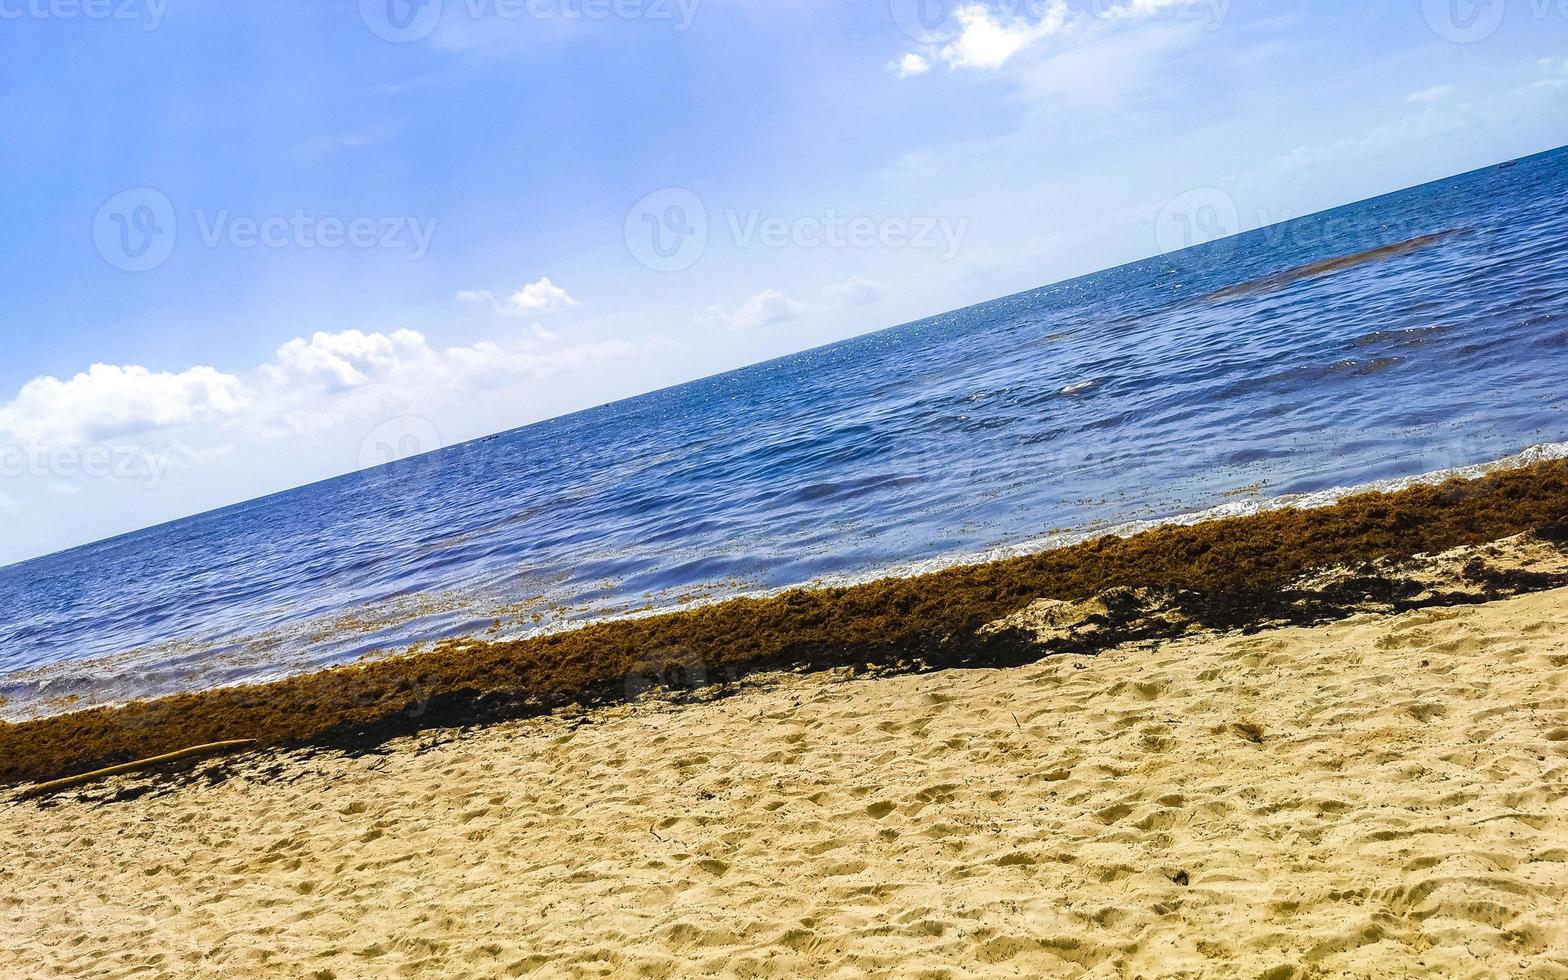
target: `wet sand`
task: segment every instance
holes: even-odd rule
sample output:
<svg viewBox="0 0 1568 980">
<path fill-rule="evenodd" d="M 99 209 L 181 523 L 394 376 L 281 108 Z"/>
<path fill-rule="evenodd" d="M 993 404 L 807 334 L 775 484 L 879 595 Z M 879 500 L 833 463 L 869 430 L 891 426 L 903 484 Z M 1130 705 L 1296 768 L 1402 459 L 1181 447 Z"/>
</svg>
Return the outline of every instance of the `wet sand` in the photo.
<svg viewBox="0 0 1568 980">
<path fill-rule="evenodd" d="M 844 976 L 883 972 L 907 976 L 1568 976 L 1568 590 L 1473 606 L 1354 617 L 1334 624 L 1125 644 L 1094 658 L 1064 655 L 1027 666 L 850 679 L 847 671 L 752 676 L 726 695 L 700 694 L 392 740 L 380 755 L 260 754 L 217 762 L 189 783 L 109 806 L 91 802 L 147 788 L 133 779 L 6 809 L 0 819 L 0 972 L 18 976 Z"/>
</svg>

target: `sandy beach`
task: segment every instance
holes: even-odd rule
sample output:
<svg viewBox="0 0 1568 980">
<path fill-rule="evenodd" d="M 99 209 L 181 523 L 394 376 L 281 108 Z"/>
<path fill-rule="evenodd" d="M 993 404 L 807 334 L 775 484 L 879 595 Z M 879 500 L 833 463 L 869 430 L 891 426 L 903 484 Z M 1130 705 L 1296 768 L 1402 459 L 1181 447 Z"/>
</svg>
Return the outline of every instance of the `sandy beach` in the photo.
<svg viewBox="0 0 1568 980">
<path fill-rule="evenodd" d="M 134 778 L 8 809 L 0 824 L 0 949 L 8 976 L 502 976 L 506 975 L 943 976 L 1568 976 L 1568 590 L 1469 607 L 1359 616 L 1332 625 L 1124 645 L 1095 658 L 1062 655 L 1027 667 L 850 679 L 846 671 L 754 676 L 721 697 L 710 693 L 400 739 L 358 759 L 331 752 L 226 759 L 185 785 L 135 798 Z"/>
<path fill-rule="evenodd" d="M 232 4 L 156 0 L 0 0 L 0 89 L 6 90 L 5 361 L 0 364 L 0 980 L 490 980 L 500 978 L 1291 980 L 1568 977 L 1568 1 L 1236 4 L 1223 0 L 823 0 L 376 0 Z"/>
</svg>

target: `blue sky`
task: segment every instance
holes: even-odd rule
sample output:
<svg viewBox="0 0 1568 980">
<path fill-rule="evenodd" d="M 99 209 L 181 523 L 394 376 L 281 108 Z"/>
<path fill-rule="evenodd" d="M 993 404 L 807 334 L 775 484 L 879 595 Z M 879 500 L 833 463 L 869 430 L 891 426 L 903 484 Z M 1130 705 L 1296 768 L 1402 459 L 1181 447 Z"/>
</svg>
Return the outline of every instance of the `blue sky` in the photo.
<svg viewBox="0 0 1568 980">
<path fill-rule="evenodd" d="M 1206 234 L 1239 231 L 1568 143 L 1568 9 L 1547 0 L 1241 3 L 1237 0 L 874 0 L 428 0 L 416 8 L 401 0 L 0 0 L 0 88 L 4 95 L 0 318 L 7 331 L 0 392 L 0 563 L 15 561 L 637 393 L 1177 248 L 1186 211 Z"/>
</svg>

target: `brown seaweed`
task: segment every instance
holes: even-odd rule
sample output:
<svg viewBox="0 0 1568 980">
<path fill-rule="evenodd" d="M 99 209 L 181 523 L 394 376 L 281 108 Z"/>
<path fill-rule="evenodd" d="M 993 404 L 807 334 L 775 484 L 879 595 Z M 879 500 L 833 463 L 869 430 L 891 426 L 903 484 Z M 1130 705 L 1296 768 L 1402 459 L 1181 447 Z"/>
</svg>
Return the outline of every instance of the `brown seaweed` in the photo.
<svg viewBox="0 0 1568 980">
<path fill-rule="evenodd" d="M 1457 229 L 1418 237 L 1352 254 L 1306 264 L 1269 276 L 1217 290 L 1203 298 L 1207 301 L 1214 302 L 1257 293 L 1275 291 L 1300 280 L 1339 272 L 1362 265 L 1398 257 L 1436 244 L 1460 234 Z"/>
<path fill-rule="evenodd" d="M 1184 594 L 1187 613 L 1205 628 L 1231 629 L 1322 618 L 1325 610 L 1303 609 L 1291 595 L 1291 582 L 1310 570 L 1449 550 L 1556 525 L 1568 517 L 1568 462 L 1552 461 L 1481 477 L 1356 496 L 1324 509 L 1278 511 L 1191 526 L 1158 528 L 1126 539 L 1109 537 L 1029 556 L 844 588 L 795 590 L 767 599 L 744 599 L 652 617 L 600 623 L 561 633 L 508 642 L 448 641 L 427 652 L 303 675 L 259 685 L 192 692 L 153 701 L 0 725 L 0 785 L 51 779 L 209 743 L 251 738 L 267 747 L 320 747 L 361 750 L 413 731 L 491 723 L 584 703 L 624 700 L 655 685 L 695 687 L 728 681 L 757 669 L 855 667 L 910 669 L 1018 664 L 1046 654 L 1019 631 L 982 630 L 1043 596 L 1077 601 L 1118 587 Z"/>
</svg>

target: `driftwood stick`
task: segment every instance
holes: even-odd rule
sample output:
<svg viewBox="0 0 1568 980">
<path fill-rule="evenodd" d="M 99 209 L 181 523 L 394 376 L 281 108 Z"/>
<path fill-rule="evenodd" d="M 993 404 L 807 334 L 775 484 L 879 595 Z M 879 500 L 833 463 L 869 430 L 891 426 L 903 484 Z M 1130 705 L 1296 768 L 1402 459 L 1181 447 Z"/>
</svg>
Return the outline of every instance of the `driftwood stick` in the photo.
<svg viewBox="0 0 1568 980">
<path fill-rule="evenodd" d="M 117 775 L 138 771 L 165 763 L 214 754 L 257 745 L 256 739 L 244 739 L 201 745 L 154 757 L 105 768 L 49 782 L 37 784 L 22 791 L 17 798 L 23 800 L 43 796 Z"/>
</svg>

